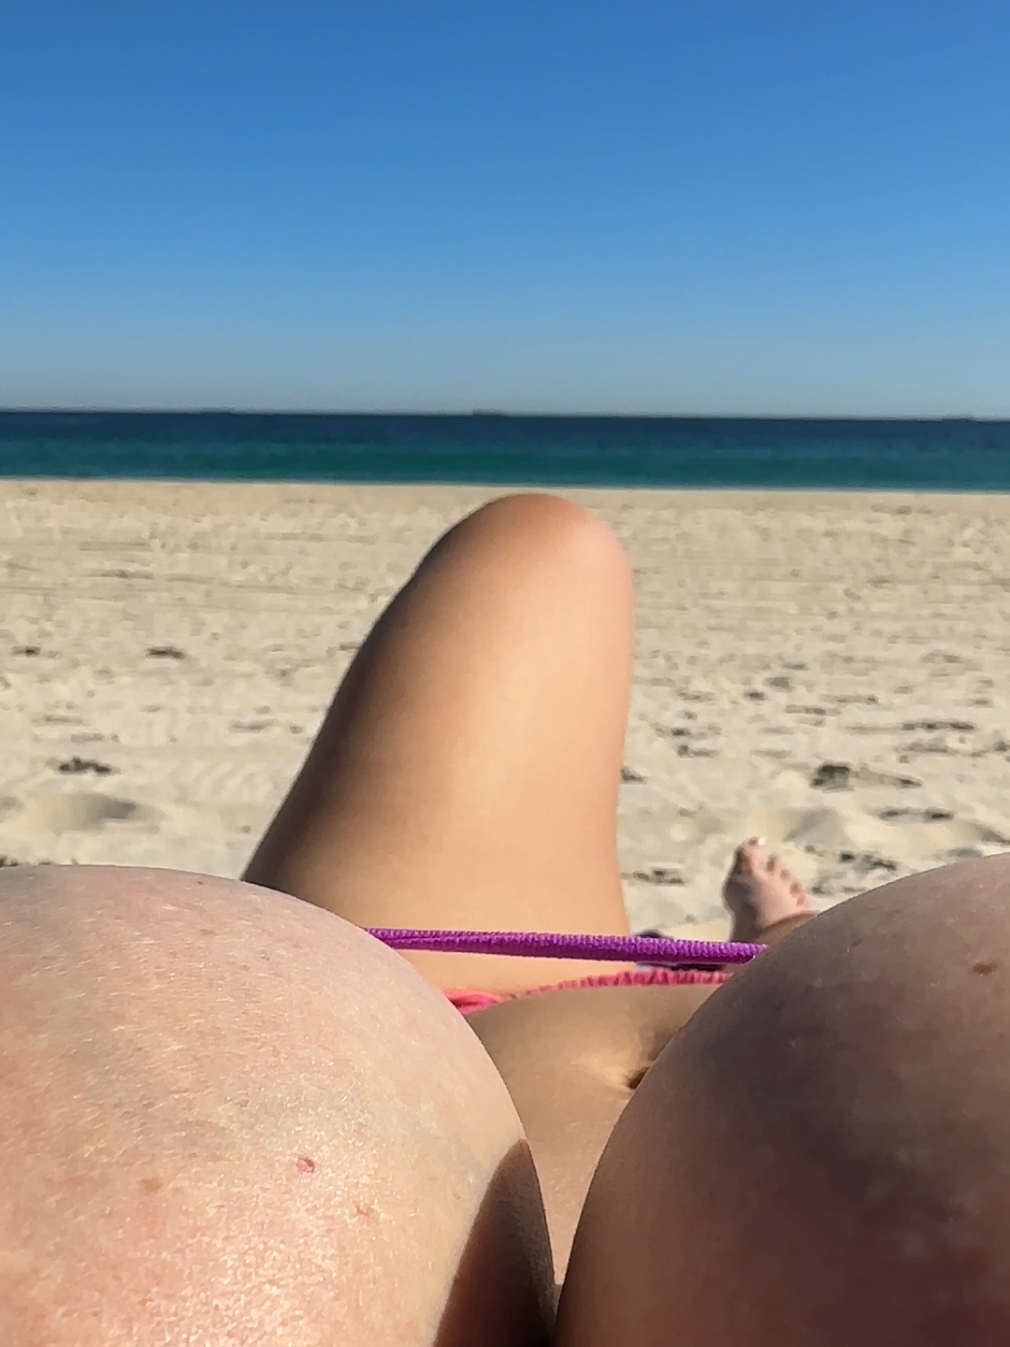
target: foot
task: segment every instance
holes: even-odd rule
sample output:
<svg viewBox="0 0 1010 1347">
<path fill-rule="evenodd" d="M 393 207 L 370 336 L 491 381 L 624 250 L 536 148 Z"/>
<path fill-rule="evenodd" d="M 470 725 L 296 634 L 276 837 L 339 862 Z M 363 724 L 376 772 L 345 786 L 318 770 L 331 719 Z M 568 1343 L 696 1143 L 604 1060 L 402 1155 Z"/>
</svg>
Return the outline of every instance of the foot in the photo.
<svg viewBox="0 0 1010 1347">
<path fill-rule="evenodd" d="M 792 928 L 798 918 L 804 919 L 815 914 L 808 895 L 802 883 L 789 871 L 778 856 L 768 854 L 763 839 L 752 838 L 738 847 L 723 888 L 724 903 L 733 917 L 730 939 L 735 942 L 767 942 L 769 931 L 788 921 L 787 930 Z"/>
</svg>

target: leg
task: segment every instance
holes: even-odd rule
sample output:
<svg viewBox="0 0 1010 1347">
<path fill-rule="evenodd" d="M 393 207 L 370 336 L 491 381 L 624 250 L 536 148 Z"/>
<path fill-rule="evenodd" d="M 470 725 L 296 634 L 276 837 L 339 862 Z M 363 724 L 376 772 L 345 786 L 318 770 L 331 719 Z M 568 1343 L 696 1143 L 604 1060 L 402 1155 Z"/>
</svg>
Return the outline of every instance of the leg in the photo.
<svg viewBox="0 0 1010 1347">
<path fill-rule="evenodd" d="M 288 897 L 229 881 L 159 870 L 49 867 L 0 872 L 0 1342 L 21 1347 L 127 1347 L 131 1344 L 242 1344 L 246 1347 L 371 1347 L 394 1343 L 430 1347 L 545 1347 L 553 1292 L 542 1212 L 532 1163 L 506 1089 L 460 1016 L 402 960 L 334 917 Z"/>
<path fill-rule="evenodd" d="M 1010 857 L 1002 855 L 903 879 L 823 914 L 729 981 L 675 1037 L 619 1120 L 596 1171 L 576 1236 L 556 1337 L 561 1347 L 662 1347 L 675 1323 L 682 1340 L 722 1347 L 935 1347 L 956 1342 L 1001 1347 L 1010 1339 L 1010 1053 Z"/>
<path fill-rule="evenodd" d="M 500 498 L 462 521 L 437 543 L 373 629 L 347 673 L 300 774 L 247 868 L 245 879 L 296 895 L 361 925 L 626 933 L 616 846 L 616 815 L 632 660 L 633 600 L 630 570 L 617 540 L 597 519 L 569 502 L 539 494 Z M 514 991 L 599 969 L 562 961 L 422 954 L 409 957 L 436 985 Z"/>
</svg>

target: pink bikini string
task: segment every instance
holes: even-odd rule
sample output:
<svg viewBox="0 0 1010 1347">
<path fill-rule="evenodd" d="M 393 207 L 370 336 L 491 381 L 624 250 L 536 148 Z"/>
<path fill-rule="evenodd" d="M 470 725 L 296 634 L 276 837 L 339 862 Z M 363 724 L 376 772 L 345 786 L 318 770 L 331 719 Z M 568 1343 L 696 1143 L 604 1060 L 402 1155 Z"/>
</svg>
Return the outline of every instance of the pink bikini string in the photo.
<svg viewBox="0 0 1010 1347">
<path fill-rule="evenodd" d="M 759 944 L 700 941 L 647 936 L 625 936 L 506 932 L 496 932 L 371 928 L 369 934 L 391 947 L 399 950 L 447 952 L 605 961 L 625 961 L 663 965 L 703 964 L 718 965 L 745 964 L 761 954 L 765 947 Z"/>
</svg>

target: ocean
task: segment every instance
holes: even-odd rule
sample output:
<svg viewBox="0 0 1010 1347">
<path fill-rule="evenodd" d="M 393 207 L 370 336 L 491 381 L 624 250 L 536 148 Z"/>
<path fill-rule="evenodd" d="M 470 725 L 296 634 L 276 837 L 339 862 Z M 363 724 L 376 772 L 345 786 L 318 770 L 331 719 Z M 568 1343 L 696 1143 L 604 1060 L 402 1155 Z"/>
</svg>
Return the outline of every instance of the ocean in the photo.
<svg viewBox="0 0 1010 1347">
<path fill-rule="evenodd" d="M 1010 421 L 940 420 L 874 420 L 508 416 L 491 413 L 460 415 L 48 412 L 0 411 L 0 477 L 447 483 L 607 487 L 823 489 L 1010 492 Z"/>
</svg>

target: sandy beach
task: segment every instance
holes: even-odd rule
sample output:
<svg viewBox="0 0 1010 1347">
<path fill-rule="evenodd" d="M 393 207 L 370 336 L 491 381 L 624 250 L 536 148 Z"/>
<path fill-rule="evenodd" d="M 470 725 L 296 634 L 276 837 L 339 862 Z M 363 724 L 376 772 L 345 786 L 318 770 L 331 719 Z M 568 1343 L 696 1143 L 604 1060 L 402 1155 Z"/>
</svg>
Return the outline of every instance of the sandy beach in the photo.
<svg viewBox="0 0 1010 1347">
<path fill-rule="evenodd" d="M 904 873 L 1010 847 L 1010 497 L 571 491 L 612 525 L 629 550 L 638 586 L 637 663 L 621 804 L 622 866 L 632 923 L 700 937 L 724 934 L 717 887 L 735 840 L 758 832 L 783 850 L 822 907 Z M 236 875 L 297 769 L 336 683 L 377 614 L 439 532 L 494 490 L 433 487 L 25 482 L 0 481 L 0 854 L 9 861 L 142 864 Z"/>
</svg>

